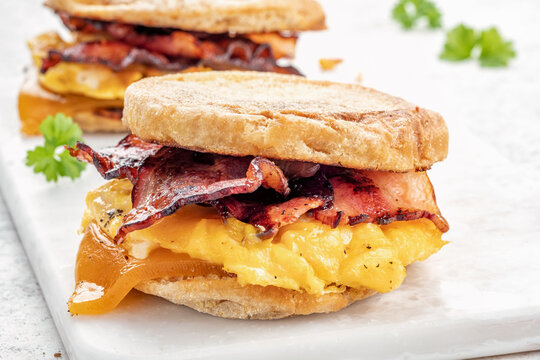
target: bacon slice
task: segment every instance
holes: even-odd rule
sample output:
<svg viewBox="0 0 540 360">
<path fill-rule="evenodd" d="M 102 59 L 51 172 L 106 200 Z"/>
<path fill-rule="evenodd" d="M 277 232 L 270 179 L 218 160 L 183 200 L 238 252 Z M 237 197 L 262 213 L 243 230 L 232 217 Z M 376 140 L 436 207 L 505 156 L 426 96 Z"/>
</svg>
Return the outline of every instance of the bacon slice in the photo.
<svg viewBox="0 0 540 360">
<path fill-rule="evenodd" d="M 115 71 L 119 71 L 126 68 L 134 63 L 148 65 L 162 70 L 171 71 L 179 71 L 197 64 L 189 59 L 179 58 L 172 61 L 162 54 L 134 47 L 118 41 L 97 41 L 95 42 L 85 42 L 60 50 L 50 50 L 44 59 L 40 70 L 43 74 L 50 68 L 62 61 L 84 63 L 92 63 L 105 65 Z"/>
<path fill-rule="evenodd" d="M 185 150 L 167 147 L 162 149 L 154 156 L 149 158 L 139 169 L 139 176 L 132 192 L 133 209 L 124 218 L 123 223 L 116 236 L 118 243 L 130 232 L 148 227 L 158 220 L 173 213 L 179 208 L 188 204 L 208 202 L 235 194 L 250 193 L 262 186 L 270 188 L 286 196 L 289 191 L 287 180 L 279 168 L 269 160 L 258 157 L 254 158 L 225 156 L 202 154 Z"/>
<path fill-rule="evenodd" d="M 199 153 L 187 150 L 148 143 L 133 135 L 129 135 L 116 146 L 97 152 L 84 144 L 78 143 L 76 149 L 69 148 L 70 154 L 80 160 L 93 163 L 104 178 L 127 178 L 133 183 L 132 198 L 132 210 L 126 214 L 115 239 L 120 243 L 129 232 L 148 227 L 161 218 L 172 214 L 181 207 L 189 204 L 211 202 L 230 195 L 255 192 L 261 186 L 274 191 L 286 197 L 290 191 L 287 180 L 280 168 L 271 161 L 260 157 L 238 157 Z"/>
<path fill-rule="evenodd" d="M 117 41 L 104 40 L 92 42 L 83 42 L 61 50 L 51 49 L 43 60 L 40 72 L 45 73 L 49 69 L 62 61 L 84 63 L 92 63 L 105 65 L 115 71 L 119 71 L 133 64 L 144 64 L 165 71 L 180 71 L 191 67 L 204 66 L 216 70 L 229 70 L 234 69 L 243 70 L 264 71 L 300 75 L 302 74 L 292 66 L 283 67 L 278 65 L 272 57 L 268 46 L 264 44 L 254 48 L 239 41 L 230 42 L 222 54 L 202 57 L 200 60 L 187 57 L 179 56 L 172 58 L 157 52 L 139 48 Z"/>
<path fill-rule="evenodd" d="M 209 67 L 215 70 L 228 70 L 235 69 L 273 72 L 285 74 L 302 75 L 298 70 L 291 66 L 284 67 L 278 66 L 273 57 L 270 47 L 266 44 L 259 45 L 255 48 L 241 41 L 234 41 L 228 44 L 225 54 L 204 58 L 200 61 L 200 65 Z"/>
<path fill-rule="evenodd" d="M 233 37 L 226 34 L 212 34 L 197 32 L 182 31 L 177 29 L 155 28 L 115 22 L 101 21 L 73 16 L 65 12 L 57 12 L 66 27 L 72 31 L 80 32 L 88 34 L 100 34 L 105 35 L 113 39 L 122 41 L 128 44 L 171 56 L 183 56 L 195 58 L 203 58 L 210 57 L 224 53 L 229 42 L 239 40 L 251 46 L 253 51 L 259 45 L 266 44 L 271 46 L 275 60 L 284 57 L 293 58 L 297 37 L 293 34 L 285 36 L 278 33 L 266 33 L 244 34 Z"/>
<path fill-rule="evenodd" d="M 324 169 L 330 172 L 329 179 L 334 191 L 334 206 L 330 209 L 318 209 L 313 212 L 315 218 L 322 222 L 336 227 L 340 222 L 352 225 L 364 222 L 372 222 L 380 224 L 387 224 L 393 221 L 410 220 L 426 217 L 433 221 L 442 232 L 448 231 L 448 225 L 446 221 L 441 215 L 436 203 L 433 188 L 425 172 L 397 173 L 370 171 L 359 171 L 349 170 L 337 175 L 335 168 L 330 170 Z"/>
<path fill-rule="evenodd" d="M 199 33 L 163 28 L 153 28 L 122 23 L 102 21 L 90 19 L 75 17 L 63 12 L 59 12 L 59 16 L 64 23 L 70 30 L 92 34 L 101 34 L 122 42 L 126 44 L 153 51 L 170 56 L 180 56 L 200 59 L 223 54 L 228 43 L 232 39 L 226 34 L 209 34 Z M 251 45 L 256 43 L 250 41 Z"/>
<path fill-rule="evenodd" d="M 296 222 L 301 216 L 314 209 L 324 209 L 332 206 L 333 198 L 333 193 L 331 185 L 320 171 L 314 176 L 290 181 L 291 191 L 290 197 L 286 200 L 282 198 L 277 198 L 263 191 L 258 191 L 250 195 L 232 196 L 226 197 L 211 203 L 225 217 L 233 217 L 241 221 L 252 224 L 262 231 L 257 235 L 262 238 L 268 238 L 273 236 L 282 226 Z"/>
<path fill-rule="evenodd" d="M 443 232 L 448 231 L 448 225 L 438 209 L 432 186 L 425 172 L 401 173 L 356 170 L 306 163 L 283 161 L 274 162 L 260 157 L 237 157 L 203 153 L 149 143 L 133 135 L 129 135 L 116 146 L 97 152 L 84 144 L 78 143 L 76 149 L 69 149 L 71 154 L 80 160 L 93 163 L 104 178 L 127 178 L 133 183 L 132 198 L 133 209 L 123 218 L 123 223 L 115 238 L 120 243 L 129 232 L 149 227 L 158 220 L 175 212 L 182 206 L 195 203 L 212 205 L 225 217 L 232 217 L 258 227 L 262 238 L 272 236 L 283 226 L 294 222 L 307 213 L 324 223 L 335 227 L 341 223 L 353 225 L 362 222 L 385 224 L 395 221 L 428 218 Z M 291 180 L 287 180 L 281 165 Z"/>
<path fill-rule="evenodd" d="M 106 22 L 75 17 L 63 12 L 58 13 L 64 23 L 70 30 L 93 34 L 102 34 L 107 39 L 113 39 L 94 42 L 83 42 L 66 49 L 49 51 L 48 55 L 44 60 L 40 71 L 44 72 L 61 61 L 66 61 L 90 63 L 99 63 L 118 71 L 134 63 L 149 65 L 161 70 L 170 71 L 180 71 L 192 66 L 204 66 L 219 70 L 228 70 L 233 69 L 276 72 L 301 75 L 295 68 L 278 66 L 270 44 L 264 43 L 260 44 L 242 36 L 232 37 L 227 34 L 206 34 L 169 29 L 151 28 L 113 22 Z M 271 39 L 273 43 L 277 43 L 278 34 L 267 34 L 266 38 Z M 295 37 L 290 37 L 286 42 L 289 48 L 294 45 Z"/>
<path fill-rule="evenodd" d="M 81 161 L 84 161 L 94 165 L 98 171 L 104 178 L 108 180 L 116 178 L 126 178 L 135 184 L 138 178 L 139 169 L 148 157 L 156 154 L 163 146 L 147 142 L 131 134 L 124 138 L 115 146 L 105 148 L 98 152 L 93 150 L 90 146 L 78 141 L 75 148 L 71 148 L 67 147 L 71 155 Z"/>
</svg>

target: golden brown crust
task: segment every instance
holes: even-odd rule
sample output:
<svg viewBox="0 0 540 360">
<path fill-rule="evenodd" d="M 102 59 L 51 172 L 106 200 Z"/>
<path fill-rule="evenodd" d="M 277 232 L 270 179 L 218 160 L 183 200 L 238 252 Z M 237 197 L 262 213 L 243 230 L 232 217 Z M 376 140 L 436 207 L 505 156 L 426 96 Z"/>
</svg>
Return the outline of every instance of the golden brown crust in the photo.
<svg viewBox="0 0 540 360">
<path fill-rule="evenodd" d="M 146 281 L 138 284 L 135 288 L 146 293 L 162 297 L 174 303 L 187 306 L 201 312 L 225 318 L 244 319 L 277 319 L 295 315 L 306 315 L 314 313 L 325 313 L 337 311 L 349 305 L 354 302 L 375 294 L 375 291 L 368 289 L 347 289 L 344 293 L 327 294 L 319 296 L 272 286 L 240 285 L 235 278 L 219 278 L 215 276 L 171 280 L 163 279 Z"/>
<path fill-rule="evenodd" d="M 250 0 L 240 1 L 218 0 L 171 1 L 159 0 L 47 0 L 46 5 L 56 10 L 66 11 L 72 15 L 109 21 L 115 21 L 157 27 L 171 27 L 185 30 L 218 33 L 234 32 L 239 33 L 253 33 L 283 31 L 317 30 L 325 28 L 325 18 L 321 6 L 314 0 Z"/>
<path fill-rule="evenodd" d="M 123 122 L 137 135 L 148 140 L 195 150 L 239 156 L 250 155 L 281 159 L 309 161 L 352 168 L 394 171 L 409 171 L 429 168 L 434 163 L 447 157 L 448 134 L 444 119 L 436 112 L 420 108 L 401 99 L 358 85 L 309 80 L 295 76 L 264 73 L 228 71 L 191 74 L 179 74 L 141 80 L 127 88 Z"/>
</svg>

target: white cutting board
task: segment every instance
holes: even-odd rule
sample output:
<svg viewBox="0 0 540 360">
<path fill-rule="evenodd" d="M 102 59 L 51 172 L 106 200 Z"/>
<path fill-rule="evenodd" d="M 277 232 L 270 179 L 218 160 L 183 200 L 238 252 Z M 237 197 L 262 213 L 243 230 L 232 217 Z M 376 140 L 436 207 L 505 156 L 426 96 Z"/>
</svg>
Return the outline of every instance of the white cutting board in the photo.
<svg viewBox="0 0 540 360">
<path fill-rule="evenodd" d="M 451 138 L 449 158 L 431 171 L 439 205 L 452 228 L 444 237 L 451 243 L 425 262 L 411 265 L 402 287 L 392 293 L 371 297 L 337 313 L 293 318 L 275 321 L 242 321 L 219 319 L 133 291 L 116 310 L 104 315 L 70 317 L 65 303 L 72 292 L 74 263 L 80 237 L 77 233 L 87 191 L 104 182 L 91 167 L 75 182 L 63 179 L 56 184 L 47 183 L 24 165 L 25 152 L 39 143 L 40 139 L 20 137 L 14 97 L 21 79 L 11 77 L 2 89 L 0 140 L 0 186 L 26 251 L 69 355 L 71 359 L 153 359 L 218 358 L 222 359 L 285 358 L 459 358 L 540 349 L 540 216 L 538 180 L 526 169 L 517 167 L 501 157 L 495 149 L 484 143 L 457 124 L 462 120 L 473 121 L 485 111 L 472 107 L 465 109 L 456 104 L 464 104 L 461 81 L 495 76 L 487 72 L 481 73 L 476 64 L 456 65 L 441 64 L 435 57 L 442 41 L 441 34 L 425 32 L 407 34 L 387 24 L 388 9 L 381 7 L 378 1 L 360 2 L 332 2 L 346 5 L 347 11 L 337 11 L 337 5 L 327 7 L 330 32 L 304 35 L 299 45 L 297 63 L 309 76 L 353 82 L 358 72 L 362 72 L 365 83 L 441 111 L 449 123 Z M 334 72 L 320 74 L 316 60 L 321 56 L 345 58 L 345 62 Z M 85 136 L 87 142 L 98 147 L 115 143 L 120 136 Z M 489 106 L 480 93 L 474 102 Z M 366 15 L 361 6 L 373 11 Z M 516 109 L 522 108 L 516 96 Z M 469 119 L 457 119 L 466 113 Z"/>
<path fill-rule="evenodd" d="M 104 182 L 91 167 L 75 182 L 63 179 L 56 184 L 46 182 L 23 164 L 25 151 L 38 143 L 37 139 L 24 139 L 11 127 L 1 135 L 0 180 L 2 191 L 54 319 L 71 359 L 165 359 L 208 358 L 237 359 L 290 357 L 318 359 L 337 358 L 394 358 L 398 356 L 420 358 L 450 358 L 520 351 L 540 348 L 540 243 L 540 212 L 528 200 L 538 198 L 539 191 L 518 172 L 508 172 L 509 164 L 493 156 L 492 150 L 461 129 L 452 129 L 451 157 L 431 171 L 440 206 L 452 227 L 445 237 L 451 243 L 427 261 L 409 266 L 407 279 L 398 290 L 362 301 L 334 314 L 305 316 L 275 321 L 244 321 L 219 319 L 152 297 L 133 292 L 116 310 L 101 316 L 69 316 L 65 303 L 73 290 L 73 270 L 79 238 L 77 231 L 82 213 L 84 193 Z M 119 136 L 88 137 L 88 141 L 97 146 L 113 143 Z M 520 191 L 508 191 L 517 187 Z"/>
</svg>

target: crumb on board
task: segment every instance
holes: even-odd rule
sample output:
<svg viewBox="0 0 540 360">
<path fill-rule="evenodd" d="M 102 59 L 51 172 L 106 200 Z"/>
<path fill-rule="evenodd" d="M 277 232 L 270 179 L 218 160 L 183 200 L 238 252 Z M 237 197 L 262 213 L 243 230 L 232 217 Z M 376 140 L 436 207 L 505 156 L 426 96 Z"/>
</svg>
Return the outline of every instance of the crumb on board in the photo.
<svg viewBox="0 0 540 360">
<path fill-rule="evenodd" d="M 355 79 L 357 81 L 355 82 L 362 83 L 363 79 L 363 77 L 362 73 L 358 73 Z"/>
<path fill-rule="evenodd" d="M 343 59 L 335 58 L 334 59 L 328 58 L 323 58 L 319 59 L 320 66 L 322 70 L 327 71 L 334 69 L 335 67 L 343 61 Z"/>
<path fill-rule="evenodd" d="M 63 355 L 59 352 L 55 352 L 57 353 L 54 353 L 54 357 L 57 358 L 63 357 L 61 356 Z"/>
</svg>

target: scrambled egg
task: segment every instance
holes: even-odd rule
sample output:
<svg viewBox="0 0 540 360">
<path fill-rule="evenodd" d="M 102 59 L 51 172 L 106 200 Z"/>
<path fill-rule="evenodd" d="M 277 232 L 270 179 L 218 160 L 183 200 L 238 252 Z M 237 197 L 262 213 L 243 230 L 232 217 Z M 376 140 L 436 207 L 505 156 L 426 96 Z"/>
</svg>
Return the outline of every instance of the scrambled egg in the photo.
<svg viewBox="0 0 540 360">
<path fill-rule="evenodd" d="M 39 81 L 42 86 L 56 93 L 63 94 L 77 94 L 98 99 L 123 99 L 126 88 L 132 83 L 143 78 L 145 74 L 134 67 L 132 67 L 116 72 L 103 65 L 97 64 L 87 64 L 68 62 L 61 62 L 52 67 L 45 73 L 39 75 Z"/>
<path fill-rule="evenodd" d="M 130 233 L 123 245 L 132 257 L 145 258 L 150 251 L 159 247 L 222 265 L 225 271 L 236 274 L 240 284 L 272 285 L 293 290 L 303 290 L 311 294 L 319 294 L 342 291 L 347 287 L 357 288 L 364 287 L 381 292 L 391 291 L 401 284 L 406 274 L 405 266 L 413 262 L 424 260 L 441 248 L 446 243 L 441 238 L 442 234 L 430 220 L 424 219 L 397 222 L 381 226 L 369 223 L 354 225 L 341 225 L 334 229 L 306 216 L 295 223 L 282 227 L 274 238 L 265 240 L 258 239 L 254 226 L 230 218 L 225 223 L 213 208 L 190 205 L 182 208 L 174 214 L 164 218 L 148 228 Z M 95 220 L 112 238 L 116 233 L 124 216 L 131 208 L 131 183 L 126 180 L 114 180 L 87 194 L 87 207 L 83 219 L 83 227 Z"/>
<path fill-rule="evenodd" d="M 86 64 L 70 62 L 61 62 L 50 68 L 44 75 L 40 73 L 38 78 L 40 85 L 49 90 L 59 94 L 73 94 L 82 95 L 93 98 L 110 100 L 119 99 L 123 99 L 125 91 L 128 85 L 146 76 L 147 68 L 142 66 L 133 65 L 123 70 L 116 72 L 105 66 L 100 64 Z M 75 44 L 71 42 L 66 42 L 56 33 L 52 32 L 48 32 L 31 39 L 28 43 L 32 56 L 36 68 L 40 68 L 43 60 L 50 49 L 56 49 L 60 50 Z"/>
<path fill-rule="evenodd" d="M 80 95 L 95 99 L 108 100 L 123 100 L 126 88 L 132 83 L 146 77 L 163 75 L 169 72 L 140 64 L 133 64 L 119 71 L 115 71 L 104 65 L 93 63 L 80 63 L 62 61 L 48 69 L 44 74 L 40 73 L 38 77 L 39 84 L 46 89 L 58 94 L 67 95 Z M 64 41 L 56 32 L 47 32 L 35 37 L 28 42 L 28 46 L 32 54 L 33 61 L 37 69 L 41 68 L 43 60 L 51 49 L 61 50 L 82 42 L 100 39 L 99 37 L 77 35 L 74 41 Z M 212 70 L 203 66 L 192 66 L 178 72 L 195 72 Z"/>
</svg>

